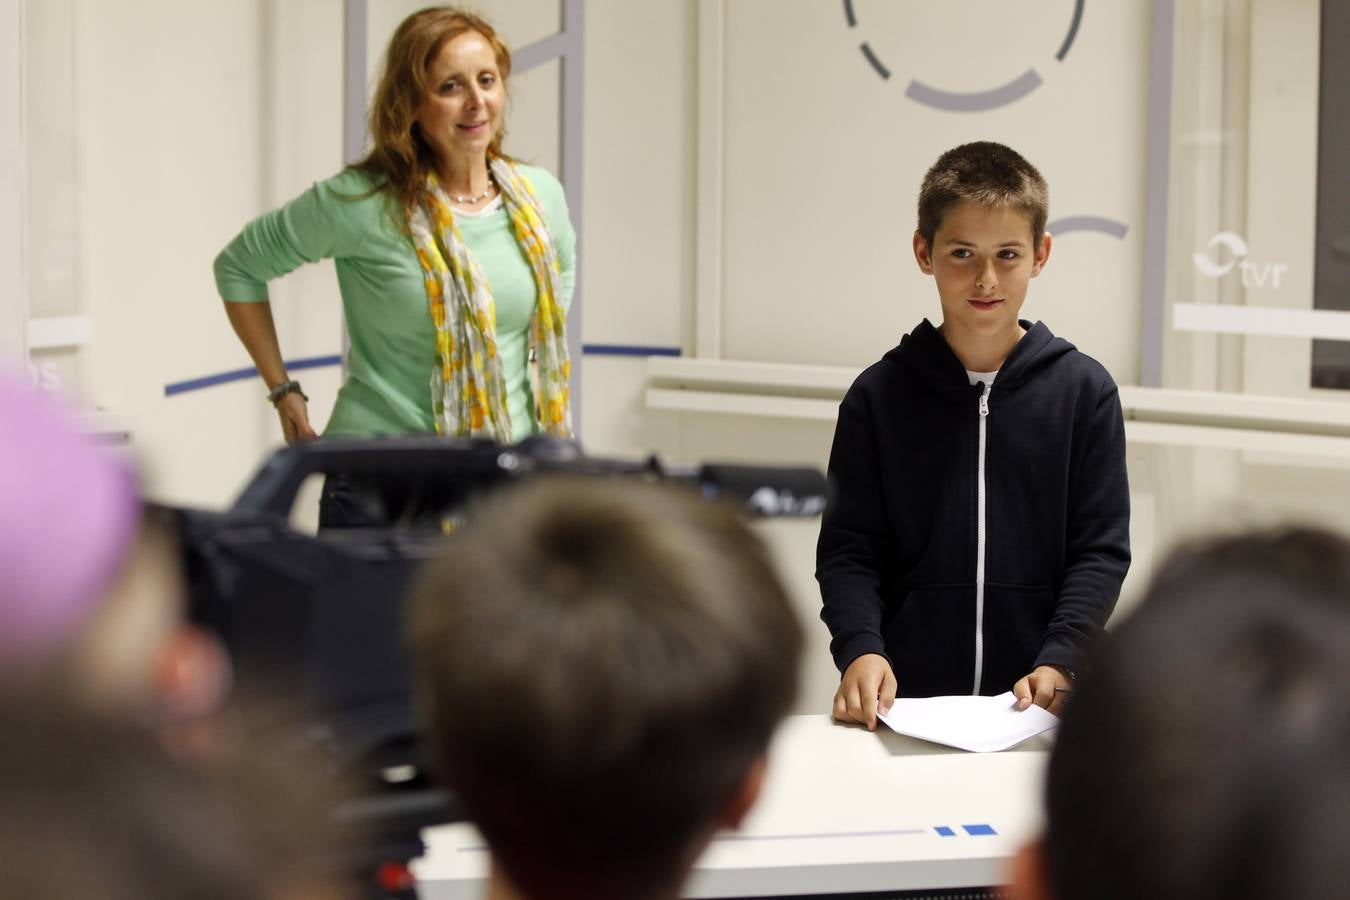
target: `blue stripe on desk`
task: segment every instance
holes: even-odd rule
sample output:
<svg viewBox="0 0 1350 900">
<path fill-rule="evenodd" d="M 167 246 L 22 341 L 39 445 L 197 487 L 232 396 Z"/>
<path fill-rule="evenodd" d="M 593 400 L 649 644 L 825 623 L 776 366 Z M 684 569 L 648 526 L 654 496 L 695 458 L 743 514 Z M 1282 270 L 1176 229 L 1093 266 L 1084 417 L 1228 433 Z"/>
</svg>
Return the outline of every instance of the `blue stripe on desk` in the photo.
<svg viewBox="0 0 1350 900">
<path fill-rule="evenodd" d="M 903 835 L 925 835 L 926 830 L 918 828 L 872 831 L 807 833 L 767 834 L 746 834 L 732 833 L 716 835 L 711 839 L 713 843 L 726 842 L 752 842 L 794 840 L 804 840 L 870 837 L 885 837 Z"/>
<path fill-rule="evenodd" d="M 993 827 L 987 824 L 970 824 L 961 826 L 968 835 L 975 836 L 996 835 L 997 833 Z"/>
<path fill-rule="evenodd" d="M 935 826 L 934 831 L 939 835 L 945 837 L 951 837 L 956 836 L 956 832 L 949 826 Z"/>
<path fill-rule="evenodd" d="M 682 349 L 677 347 L 606 344 L 583 344 L 582 351 L 586 355 L 631 356 L 639 357 L 660 356 L 678 357 L 682 355 Z"/>
<path fill-rule="evenodd" d="M 709 843 L 747 843 L 798 840 L 843 839 L 852 839 L 867 837 L 918 836 L 927 834 L 926 829 L 917 828 L 869 831 L 808 833 L 761 834 L 720 833 L 713 836 Z M 461 847 L 457 848 L 457 852 L 479 852 L 488 850 L 486 844 Z M 948 826 L 938 826 L 935 830 L 945 836 L 955 836 L 955 832 Z M 990 826 L 964 826 L 968 828 Z"/>
<path fill-rule="evenodd" d="M 228 371 L 198 378 L 167 384 L 164 389 L 165 397 L 207 388 L 231 382 L 250 379 L 258 375 L 256 368 L 251 367 Z M 340 355 L 323 356 L 288 360 L 283 363 L 287 371 L 294 371 L 340 365 L 343 359 Z"/>
</svg>

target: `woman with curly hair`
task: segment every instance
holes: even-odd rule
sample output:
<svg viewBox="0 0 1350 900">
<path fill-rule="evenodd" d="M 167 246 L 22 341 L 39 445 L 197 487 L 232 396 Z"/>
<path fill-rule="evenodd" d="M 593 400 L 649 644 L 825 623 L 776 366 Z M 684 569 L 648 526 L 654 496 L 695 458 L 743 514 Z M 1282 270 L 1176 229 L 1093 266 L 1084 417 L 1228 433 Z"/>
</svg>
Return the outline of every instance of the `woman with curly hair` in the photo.
<svg viewBox="0 0 1350 900">
<path fill-rule="evenodd" d="M 513 443 L 535 433 L 570 437 L 569 373 L 564 325 L 575 279 L 575 236 L 560 183 L 545 170 L 513 160 L 501 150 L 511 55 L 488 21 L 453 7 L 432 7 L 408 16 L 394 33 L 369 114 L 372 144 L 366 158 L 247 225 L 215 260 L 215 278 L 231 322 L 269 389 L 287 442 L 316 437 L 299 384 L 286 373 L 268 302 L 267 282 L 308 262 L 334 258 L 350 340 L 346 377 L 323 435 L 357 437 L 424 432 Z M 352 498 L 374 486 L 330 477 L 321 507 L 321 524 L 342 524 Z"/>
</svg>

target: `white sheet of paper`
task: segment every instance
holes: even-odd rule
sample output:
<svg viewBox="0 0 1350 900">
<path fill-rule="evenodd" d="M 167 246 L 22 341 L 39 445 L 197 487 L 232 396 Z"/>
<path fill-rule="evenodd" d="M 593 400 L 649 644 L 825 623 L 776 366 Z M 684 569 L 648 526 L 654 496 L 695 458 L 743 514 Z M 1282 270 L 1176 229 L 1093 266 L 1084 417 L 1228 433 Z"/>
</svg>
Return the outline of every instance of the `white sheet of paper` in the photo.
<svg viewBox="0 0 1350 900">
<path fill-rule="evenodd" d="M 926 698 L 903 698 L 895 700 L 889 712 L 878 718 L 897 733 L 974 752 L 989 752 L 1005 750 L 1059 725 L 1058 717 L 1035 705 L 1025 710 L 1015 709 L 1015 695 L 1010 691 L 997 696 L 946 696 Z"/>
</svg>

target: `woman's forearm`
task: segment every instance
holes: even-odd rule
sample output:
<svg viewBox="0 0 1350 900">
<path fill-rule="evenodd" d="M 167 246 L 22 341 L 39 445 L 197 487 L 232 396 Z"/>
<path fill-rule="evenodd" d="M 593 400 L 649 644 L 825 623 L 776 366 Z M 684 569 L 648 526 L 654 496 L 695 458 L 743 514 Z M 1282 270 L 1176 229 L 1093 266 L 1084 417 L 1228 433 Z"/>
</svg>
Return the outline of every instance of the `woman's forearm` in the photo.
<svg viewBox="0 0 1350 900">
<path fill-rule="evenodd" d="M 226 300 L 224 306 L 232 327 L 252 359 L 269 390 L 286 381 L 287 377 L 269 302 L 234 302 Z"/>
</svg>

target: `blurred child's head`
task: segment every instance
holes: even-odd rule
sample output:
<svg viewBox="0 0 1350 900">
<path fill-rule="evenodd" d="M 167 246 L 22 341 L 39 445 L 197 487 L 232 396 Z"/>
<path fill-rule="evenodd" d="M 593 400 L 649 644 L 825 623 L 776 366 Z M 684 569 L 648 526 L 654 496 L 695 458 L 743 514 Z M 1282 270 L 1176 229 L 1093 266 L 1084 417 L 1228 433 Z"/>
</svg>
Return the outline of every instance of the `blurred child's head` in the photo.
<svg viewBox="0 0 1350 900">
<path fill-rule="evenodd" d="M 1274 850 L 1290 848 L 1287 840 L 1256 847 L 1251 840 L 1282 803 L 1271 793 L 1329 732 L 1341 733 L 1350 703 L 1350 545 L 1333 534 L 1308 529 L 1286 529 L 1210 540 L 1183 547 L 1162 567 L 1137 611 L 1108 637 L 1097 660 L 1079 680 L 1050 760 L 1046 789 L 1047 825 L 1043 842 L 1020 856 L 1017 876 L 1024 898 L 1123 900 L 1147 896 L 1159 900 L 1276 896 L 1251 890 L 1265 875 L 1285 864 Z M 1242 865 L 1247 886 L 1239 890 L 1228 875 Z M 1305 774 L 1331 782 L 1342 774 L 1325 770 Z"/>
<path fill-rule="evenodd" d="M 1044 234 L 1048 213 L 1048 185 L 1036 168 L 1014 150 L 996 142 L 980 141 L 961 145 L 943 153 L 925 175 L 919 193 L 917 231 L 931 248 L 949 210 L 958 204 L 967 203 L 983 207 L 1012 209 L 1024 216 L 1030 231 L 1031 244 L 1039 245 Z"/>
<path fill-rule="evenodd" d="M 0 739 L 0 862 L 0 880 L 8 897 L 56 897 L 219 898 L 223 900 L 263 900 L 260 867 L 227 814 L 228 797 L 212 790 L 199 771 L 174 759 L 157 736 L 140 722 L 72 704 L 70 696 L 35 693 L 0 697 L 4 726 Z"/>
<path fill-rule="evenodd" d="M 496 864 L 515 888 L 530 898 L 672 896 L 709 837 L 719 827 L 736 825 L 755 797 L 767 742 L 794 696 L 802 633 L 765 548 L 732 510 L 675 490 L 629 482 L 543 479 L 489 499 L 426 572 L 415 598 L 413 642 L 428 717 L 432 754 L 490 844 Z"/>
<path fill-rule="evenodd" d="M 340 875 L 332 871 L 331 852 L 339 848 L 323 784 L 312 781 L 315 769 L 294 764 L 270 746 L 264 753 L 256 743 L 222 743 L 211 759 L 174 754 L 158 732 L 140 721 L 83 704 L 78 696 L 44 689 L 0 690 L 0 882 L 5 896 L 32 898 L 110 897 L 143 900 L 316 900 L 346 896 Z"/>
<path fill-rule="evenodd" d="M 81 431 L 75 418 L 53 398 L 0 378 L 0 420 L 6 423 L 7 436 L 0 444 L 0 598 L 0 669 L 16 678 L 53 676 L 96 702 L 163 715 L 189 715 L 216 701 L 224 688 L 224 657 L 210 640 L 186 627 L 184 591 L 172 529 L 142 507 L 134 470 L 112 450 Z"/>
<path fill-rule="evenodd" d="M 1290 900 L 1340 900 L 1345 897 L 1345 815 L 1350 806 L 1350 685 L 1345 685 L 1326 709 L 1327 725 L 1310 739 L 1280 743 L 1257 736 L 1268 749 L 1261 771 L 1254 773 L 1249 785 L 1232 800 L 1238 808 L 1227 824 L 1221 850 L 1227 865 L 1214 865 L 1215 886 L 1211 897 L 1227 900 L 1263 900 L 1275 897 Z"/>
<path fill-rule="evenodd" d="M 127 562 L 137 543 L 141 511 L 136 480 L 131 469 L 79 430 L 74 420 L 52 396 L 37 393 L 16 382 L 0 379 L 0 420 L 5 422 L 6 437 L 0 444 L 0 583 L 0 663 L 37 664 L 61 648 L 90 616 L 114 583 L 126 577 Z"/>
</svg>

